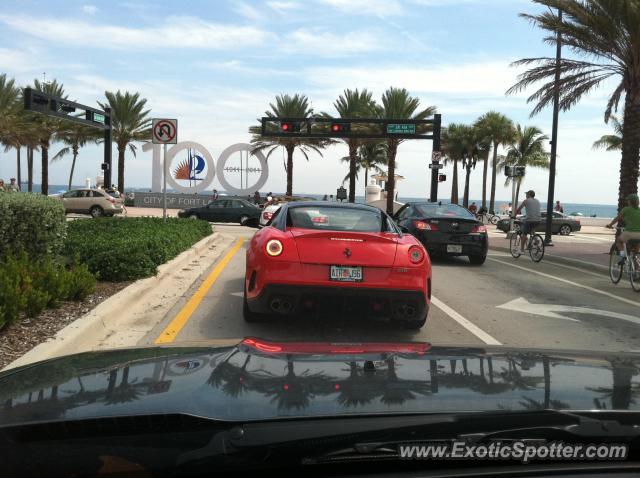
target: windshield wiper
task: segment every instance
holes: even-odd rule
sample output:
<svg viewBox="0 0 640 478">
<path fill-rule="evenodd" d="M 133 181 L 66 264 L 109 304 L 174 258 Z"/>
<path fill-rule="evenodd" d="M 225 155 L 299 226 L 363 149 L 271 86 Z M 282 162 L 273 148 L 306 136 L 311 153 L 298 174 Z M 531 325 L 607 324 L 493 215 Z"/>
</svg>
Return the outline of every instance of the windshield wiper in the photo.
<svg viewBox="0 0 640 478">
<path fill-rule="evenodd" d="M 622 424 L 616 420 L 592 417 L 585 414 L 551 410 L 544 410 L 535 412 L 475 412 L 455 414 L 450 413 L 422 415 L 381 416 L 269 421 L 239 425 L 215 434 L 205 447 L 183 454 L 178 461 L 178 465 L 192 465 L 234 455 L 266 461 L 276 456 L 282 456 L 303 461 L 331 460 L 343 456 L 358 457 L 397 457 L 397 444 L 436 441 L 462 440 L 471 443 L 492 439 L 530 441 L 542 441 L 564 437 L 599 438 L 614 438 L 624 441 L 630 441 L 640 436 L 640 426 Z M 632 419 L 640 421 L 637 414 L 632 414 Z"/>
</svg>

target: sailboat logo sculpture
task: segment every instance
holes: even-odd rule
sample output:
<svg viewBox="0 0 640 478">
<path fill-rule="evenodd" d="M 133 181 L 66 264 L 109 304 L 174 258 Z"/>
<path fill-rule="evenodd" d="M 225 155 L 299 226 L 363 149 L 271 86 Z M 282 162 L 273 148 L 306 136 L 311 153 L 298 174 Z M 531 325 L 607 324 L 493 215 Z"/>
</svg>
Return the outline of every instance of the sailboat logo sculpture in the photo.
<svg viewBox="0 0 640 478">
<path fill-rule="evenodd" d="M 201 181 L 204 178 L 200 176 L 203 172 L 206 164 L 204 158 L 196 153 L 194 149 L 188 149 L 188 158 L 179 163 L 177 167 L 174 170 L 173 175 L 175 179 L 190 181 L 189 182 L 190 187 L 193 182 Z"/>
</svg>

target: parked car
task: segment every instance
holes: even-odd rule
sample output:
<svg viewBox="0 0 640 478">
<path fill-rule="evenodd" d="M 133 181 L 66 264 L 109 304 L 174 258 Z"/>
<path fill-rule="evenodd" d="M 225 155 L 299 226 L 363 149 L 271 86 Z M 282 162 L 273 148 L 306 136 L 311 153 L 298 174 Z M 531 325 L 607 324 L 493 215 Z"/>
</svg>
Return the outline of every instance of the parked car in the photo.
<svg viewBox="0 0 640 478">
<path fill-rule="evenodd" d="M 409 202 L 399 209 L 394 218 L 403 232 L 407 232 L 413 235 L 423 244 L 430 254 L 453 256 L 468 256 L 470 262 L 475 265 L 480 265 L 485 262 L 488 249 L 488 240 L 487 229 L 476 216 L 463 207 L 453 204 L 445 204 L 426 202 Z"/>
<path fill-rule="evenodd" d="M 275 213 L 281 206 L 283 204 L 288 202 L 303 201 L 315 201 L 315 199 L 313 198 L 293 196 L 291 197 L 285 197 L 277 200 L 273 204 L 269 205 L 265 205 L 260 218 L 259 223 L 260 227 L 264 227 L 271 219 Z"/>
<path fill-rule="evenodd" d="M 581 230 L 581 224 L 579 219 L 557 212 L 553 212 L 552 229 L 552 234 L 568 235 L 572 232 L 576 232 Z M 507 218 L 499 221 L 497 225 L 498 229 L 504 232 L 509 232 L 510 220 Z M 536 228 L 536 232 L 546 232 L 546 212 L 541 212 L 542 221 Z M 520 214 L 516 219 L 514 229 L 519 230 L 520 222 L 518 219 L 524 217 Z"/>
<path fill-rule="evenodd" d="M 351 319 L 358 316 L 390 320 L 406 328 L 419 329 L 426 321 L 431 295 L 431 264 L 425 249 L 413 236 L 402 233 L 386 213 L 372 206 L 357 204 L 344 204 L 314 201 L 285 203 L 278 209 L 269 226 L 260 229 L 253 237 L 247 250 L 243 310 L 245 321 L 252 322 L 262 320 L 271 315 L 329 316 L 334 317 L 344 315 Z"/>
<path fill-rule="evenodd" d="M 234 198 L 224 198 L 215 200 L 204 206 L 196 207 L 178 211 L 178 217 L 184 218 L 203 219 L 211 222 L 234 223 L 238 223 L 245 226 L 257 226 L 262 209 L 244 199 Z"/>
<path fill-rule="evenodd" d="M 107 216 L 111 216 L 122 213 L 124 209 L 122 201 L 115 198 L 103 190 L 95 189 L 74 189 L 61 194 L 52 196 L 62 202 L 65 208 L 66 213 L 89 214 L 94 217 Z"/>
</svg>

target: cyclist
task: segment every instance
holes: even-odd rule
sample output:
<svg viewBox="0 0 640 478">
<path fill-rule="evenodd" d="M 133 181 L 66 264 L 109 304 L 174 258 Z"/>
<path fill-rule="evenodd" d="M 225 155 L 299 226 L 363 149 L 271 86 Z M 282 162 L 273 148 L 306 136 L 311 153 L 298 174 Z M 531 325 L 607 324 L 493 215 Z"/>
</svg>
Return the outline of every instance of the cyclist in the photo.
<svg viewBox="0 0 640 478">
<path fill-rule="evenodd" d="M 521 226 L 522 235 L 521 236 L 521 253 L 524 253 L 527 241 L 528 234 L 534 233 L 537 226 L 541 221 L 540 206 L 540 202 L 535 197 L 535 193 L 532 189 L 526 192 L 526 198 L 518 208 L 515 213 L 516 217 L 524 207 L 526 214 L 522 221 Z"/>
<path fill-rule="evenodd" d="M 620 213 L 618 215 L 611 223 L 606 226 L 608 228 L 612 228 L 615 223 L 623 221 L 625 225 L 625 230 L 616 238 L 616 246 L 622 258 L 620 263 L 624 262 L 624 254 L 625 256 L 624 245 L 626 241 L 633 240 L 640 240 L 640 215 L 639 198 L 637 194 L 631 194 L 626 197 L 628 206 L 621 209 Z M 634 250 L 636 253 L 639 247 L 635 245 Z"/>
</svg>

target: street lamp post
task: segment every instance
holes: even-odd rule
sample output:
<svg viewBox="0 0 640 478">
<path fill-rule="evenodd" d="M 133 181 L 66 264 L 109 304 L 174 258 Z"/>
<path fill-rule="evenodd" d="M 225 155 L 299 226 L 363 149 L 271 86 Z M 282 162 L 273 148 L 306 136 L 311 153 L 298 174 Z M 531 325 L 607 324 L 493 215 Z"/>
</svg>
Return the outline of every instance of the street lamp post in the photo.
<svg viewBox="0 0 640 478">
<path fill-rule="evenodd" d="M 553 246 L 552 239 L 552 232 L 553 208 L 555 188 L 556 162 L 558 127 L 559 105 L 561 58 L 561 35 L 558 28 L 556 39 L 556 61 L 553 98 L 554 96 L 551 147 L 550 157 L 549 180 L 547 206 L 547 211 L 545 235 L 545 246 Z M 558 21 L 562 22 L 562 10 L 558 9 Z"/>
</svg>

